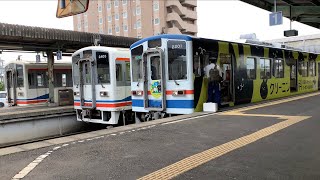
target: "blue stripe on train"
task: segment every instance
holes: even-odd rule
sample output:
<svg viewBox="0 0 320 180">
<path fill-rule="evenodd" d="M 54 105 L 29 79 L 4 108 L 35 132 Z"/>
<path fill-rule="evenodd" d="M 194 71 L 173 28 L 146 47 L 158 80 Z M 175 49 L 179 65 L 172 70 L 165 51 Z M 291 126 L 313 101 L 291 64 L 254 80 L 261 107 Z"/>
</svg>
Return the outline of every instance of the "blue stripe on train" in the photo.
<svg viewBox="0 0 320 180">
<path fill-rule="evenodd" d="M 131 101 L 131 96 L 129 96 L 121 100 L 97 100 L 96 102 L 106 103 L 117 102 Z M 73 100 L 76 102 L 80 102 L 80 100 L 78 99 Z M 85 100 L 85 102 L 93 102 L 90 100 Z"/>
<path fill-rule="evenodd" d="M 35 98 L 26 99 L 22 98 L 16 99 L 19 100 L 35 100 L 44 99 L 48 99 L 49 98 L 49 94 L 44 94 L 46 95 L 39 96 Z"/>
<path fill-rule="evenodd" d="M 194 107 L 194 101 L 192 100 L 168 100 L 166 101 L 167 105 L 167 108 L 184 108 L 193 109 Z M 132 106 L 137 107 L 144 107 L 144 104 L 143 100 L 139 99 L 133 99 L 132 102 Z M 152 101 L 151 99 L 150 101 Z"/>
</svg>

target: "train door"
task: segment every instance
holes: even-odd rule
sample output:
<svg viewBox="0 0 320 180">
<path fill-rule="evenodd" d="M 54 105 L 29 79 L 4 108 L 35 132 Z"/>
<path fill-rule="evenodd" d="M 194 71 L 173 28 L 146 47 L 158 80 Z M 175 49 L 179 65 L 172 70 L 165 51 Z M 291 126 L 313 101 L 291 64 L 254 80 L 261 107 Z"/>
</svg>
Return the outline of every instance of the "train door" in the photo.
<svg viewBox="0 0 320 180">
<path fill-rule="evenodd" d="M 230 54 L 228 54 L 220 53 L 220 67 L 222 71 L 222 82 L 220 88 L 221 86 L 221 103 L 222 105 L 227 104 L 231 103 L 229 102 L 234 102 L 233 95 L 233 75 L 232 62 L 232 58 Z"/>
<path fill-rule="evenodd" d="M 318 69 L 317 67 L 318 73 L 318 90 L 320 90 L 320 63 L 318 63 Z"/>
<path fill-rule="evenodd" d="M 163 70 L 162 63 L 163 65 L 162 55 L 162 51 L 157 49 L 158 50 L 153 50 L 145 52 L 143 56 L 143 61 L 145 69 L 144 70 L 145 79 L 144 88 L 144 108 L 149 110 L 152 111 L 163 111 L 165 108 L 165 95 L 166 95 L 164 86 L 165 82 L 164 81 Z"/>
<path fill-rule="evenodd" d="M 293 92 L 297 91 L 298 89 L 298 88 L 297 85 L 298 87 L 297 79 L 298 81 L 297 74 L 298 76 L 297 71 L 297 61 L 296 59 L 293 63 L 293 64 L 290 65 L 290 91 Z"/>
<path fill-rule="evenodd" d="M 8 103 L 10 106 L 16 106 L 17 104 L 17 96 L 16 89 L 17 87 L 16 72 L 14 68 L 9 68 L 6 72 L 7 89 L 7 93 Z"/>
<path fill-rule="evenodd" d="M 96 102 L 94 97 L 95 88 L 94 81 L 92 73 L 92 65 L 93 63 L 88 59 L 84 59 L 79 61 L 80 77 L 80 106 L 83 108 L 87 108 L 92 109 L 96 107 Z"/>
</svg>

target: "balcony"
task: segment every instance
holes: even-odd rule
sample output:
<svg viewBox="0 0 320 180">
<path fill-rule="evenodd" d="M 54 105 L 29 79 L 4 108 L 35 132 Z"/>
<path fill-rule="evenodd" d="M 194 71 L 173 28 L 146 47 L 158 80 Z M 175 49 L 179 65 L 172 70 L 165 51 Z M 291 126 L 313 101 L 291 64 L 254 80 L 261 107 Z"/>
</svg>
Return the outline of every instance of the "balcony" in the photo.
<svg viewBox="0 0 320 180">
<path fill-rule="evenodd" d="M 178 28 L 181 32 L 196 33 L 197 33 L 197 25 L 195 24 L 190 24 L 181 19 L 181 18 L 178 13 L 174 12 L 170 13 L 169 14 L 168 12 L 166 21 L 168 22 L 172 22 L 176 28 Z"/>
<path fill-rule="evenodd" d="M 184 19 L 198 20 L 197 19 L 197 12 L 192 10 L 190 10 L 185 7 L 181 5 L 179 1 L 166 1 L 166 7 L 170 7 L 171 8 L 176 12 Z"/>
<path fill-rule="evenodd" d="M 181 4 L 192 7 L 197 7 L 197 0 L 181 0 Z"/>
</svg>

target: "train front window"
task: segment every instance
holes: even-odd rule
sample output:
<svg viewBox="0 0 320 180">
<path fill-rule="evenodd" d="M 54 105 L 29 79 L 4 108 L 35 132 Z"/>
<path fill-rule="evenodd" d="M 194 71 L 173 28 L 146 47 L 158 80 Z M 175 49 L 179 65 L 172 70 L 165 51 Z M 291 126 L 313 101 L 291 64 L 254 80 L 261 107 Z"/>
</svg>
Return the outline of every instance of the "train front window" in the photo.
<svg viewBox="0 0 320 180">
<path fill-rule="evenodd" d="M 105 84 L 110 83 L 110 69 L 108 53 L 106 52 L 96 52 L 97 65 L 98 83 L 101 84 Z"/>
<path fill-rule="evenodd" d="M 18 65 L 16 66 L 17 72 L 17 86 L 20 87 L 24 87 L 24 82 L 23 69 L 23 65 Z"/>
<path fill-rule="evenodd" d="M 131 50 L 132 66 L 132 81 L 134 82 L 138 82 L 140 78 L 141 80 L 142 78 L 142 70 L 141 65 L 142 67 L 142 62 L 143 46 L 141 45 Z"/>
<path fill-rule="evenodd" d="M 186 42 L 184 41 L 175 41 L 171 40 L 167 42 L 168 54 L 168 64 L 169 80 L 182 80 L 187 79 L 187 71 L 186 52 Z"/>
</svg>

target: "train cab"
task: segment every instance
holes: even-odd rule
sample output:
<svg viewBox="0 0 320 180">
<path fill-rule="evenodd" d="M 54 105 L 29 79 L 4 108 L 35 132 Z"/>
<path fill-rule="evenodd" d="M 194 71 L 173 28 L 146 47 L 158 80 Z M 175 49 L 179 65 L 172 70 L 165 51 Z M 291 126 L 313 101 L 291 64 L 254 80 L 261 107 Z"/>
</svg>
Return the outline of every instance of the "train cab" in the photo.
<svg viewBox="0 0 320 180">
<path fill-rule="evenodd" d="M 73 75 L 74 104 L 77 114 L 77 120 L 94 123 L 107 124 L 114 125 L 125 121 L 130 119 L 131 107 L 130 80 L 130 49 L 96 46 L 83 48 L 75 52 L 72 57 Z"/>
</svg>

